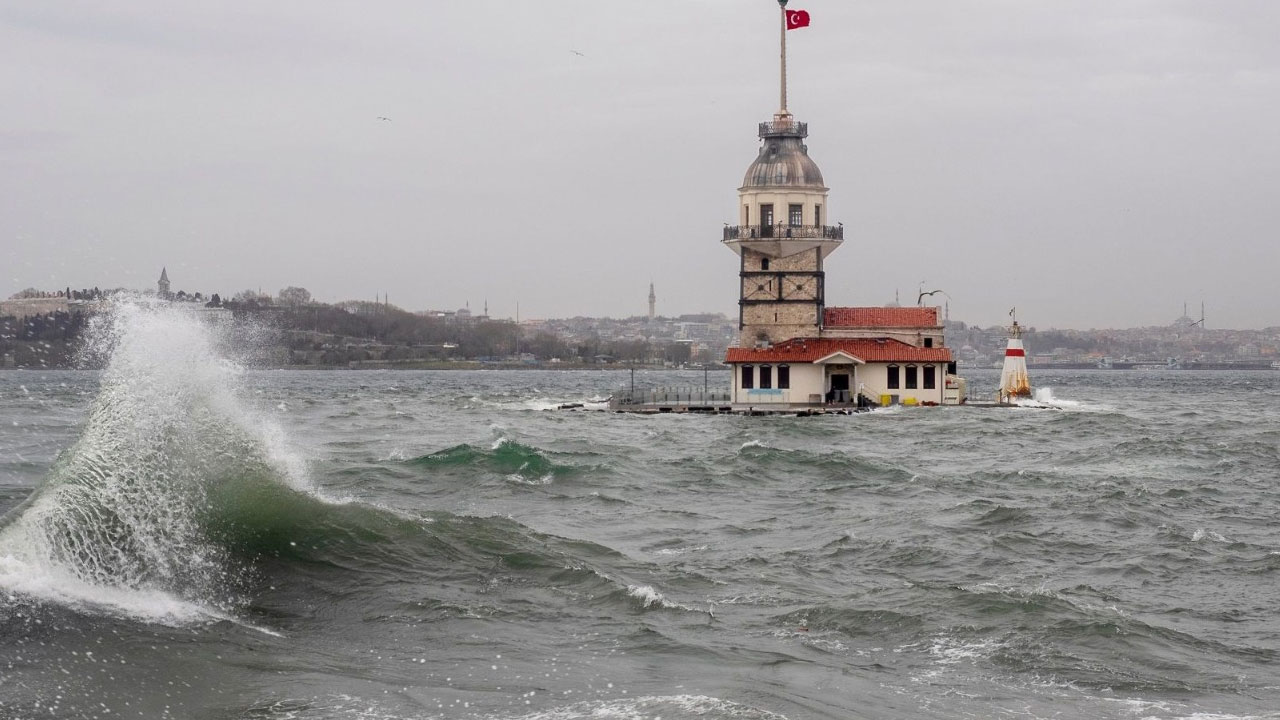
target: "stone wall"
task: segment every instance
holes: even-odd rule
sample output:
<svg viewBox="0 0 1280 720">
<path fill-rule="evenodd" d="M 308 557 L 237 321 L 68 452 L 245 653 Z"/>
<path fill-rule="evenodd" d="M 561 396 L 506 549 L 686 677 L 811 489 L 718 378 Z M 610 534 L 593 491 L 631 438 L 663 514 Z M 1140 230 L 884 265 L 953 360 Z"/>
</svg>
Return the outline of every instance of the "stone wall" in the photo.
<svg viewBox="0 0 1280 720">
<path fill-rule="evenodd" d="M 743 308 L 743 328 L 740 335 L 740 347 L 755 347 L 762 332 L 767 338 L 768 342 L 775 344 L 797 337 L 818 337 L 818 309 L 816 304 L 793 304 L 772 303 L 759 305 L 750 305 Z"/>
<path fill-rule="evenodd" d="M 762 260 L 768 256 L 752 250 L 743 250 L 743 270 L 750 271 L 783 272 L 807 272 L 818 271 L 822 269 L 819 249 L 814 248 L 786 257 L 769 257 L 770 264 L 767 271 L 763 269 Z"/>
</svg>

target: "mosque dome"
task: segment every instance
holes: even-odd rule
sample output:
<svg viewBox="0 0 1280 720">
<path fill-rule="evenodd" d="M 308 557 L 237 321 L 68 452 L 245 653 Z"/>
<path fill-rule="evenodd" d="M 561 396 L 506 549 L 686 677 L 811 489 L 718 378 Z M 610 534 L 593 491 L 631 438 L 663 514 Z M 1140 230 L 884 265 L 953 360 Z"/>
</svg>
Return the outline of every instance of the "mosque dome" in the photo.
<svg viewBox="0 0 1280 720">
<path fill-rule="evenodd" d="M 807 134 L 807 123 L 777 120 L 760 124 L 760 136 L 763 141 L 759 155 L 746 171 L 743 183 L 743 188 L 784 187 L 811 188 L 825 188 L 821 171 L 807 153 L 807 147 L 803 141 Z"/>
</svg>

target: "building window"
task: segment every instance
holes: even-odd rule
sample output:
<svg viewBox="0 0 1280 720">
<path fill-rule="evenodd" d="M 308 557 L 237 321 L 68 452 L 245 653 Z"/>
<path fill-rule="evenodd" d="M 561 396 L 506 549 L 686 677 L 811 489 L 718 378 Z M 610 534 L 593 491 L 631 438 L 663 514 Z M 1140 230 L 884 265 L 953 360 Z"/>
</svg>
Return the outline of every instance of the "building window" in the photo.
<svg viewBox="0 0 1280 720">
<path fill-rule="evenodd" d="M 923 389 L 929 389 L 931 390 L 936 388 L 936 368 L 933 366 L 925 366 L 923 369 L 923 381 L 922 385 Z"/>
<path fill-rule="evenodd" d="M 744 216 L 743 225 L 750 226 L 750 212 L 749 205 L 744 205 Z"/>
<path fill-rule="evenodd" d="M 762 365 L 760 368 L 760 380 L 759 387 L 762 389 L 772 389 L 772 368 L 768 365 Z"/>
<path fill-rule="evenodd" d="M 929 337 L 925 337 L 922 345 L 926 348 L 933 348 L 933 338 Z"/>
<path fill-rule="evenodd" d="M 917 389 L 918 385 L 918 368 L 913 365 L 906 366 L 905 379 L 905 389 Z"/>
<path fill-rule="evenodd" d="M 788 365 L 779 365 L 777 368 L 777 387 L 780 389 L 790 389 L 790 381 L 789 377 L 790 373 L 790 369 Z"/>
<path fill-rule="evenodd" d="M 815 226 L 822 226 L 821 215 L 822 205 L 815 205 Z"/>
<path fill-rule="evenodd" d="M 761 224 L 767 226 L 773 225 L 773 204 L 761 204 L 760 216 Z"/>
<path fill-rule="evenodd" d="M 889 365 L 887 368 L 887 380 L 886 385 L 887 389 L 899 389 L 900 385 L 899 376 L 899 367 L 896 365 Z"/>
<path fill-rule="evenodd" d="M 799 204 L 791 204 L 789 207 L 789 225 L 794 226 L 801 226 L 803 223 L 803 205 Z"/>
<path fill-rule="evenodd" d="M 762 258 L 761 263 L 761 269 L 766 271 L 770 269 L 770 260 L 767 258 Z"/>
<path fill-rule="evenodd" d="M 754 368 L 750 365 L 743 365 L 741 369 L 741 387 L 744 389 L 750 389 L 754 388 Z"/>
</svg>

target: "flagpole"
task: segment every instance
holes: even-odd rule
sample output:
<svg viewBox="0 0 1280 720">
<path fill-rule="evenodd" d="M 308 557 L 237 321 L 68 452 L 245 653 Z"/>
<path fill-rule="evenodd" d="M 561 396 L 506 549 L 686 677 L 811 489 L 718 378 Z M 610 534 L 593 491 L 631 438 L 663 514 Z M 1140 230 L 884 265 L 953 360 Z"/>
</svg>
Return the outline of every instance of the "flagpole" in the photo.
<svg viewBox="0 0 1280 720">
<path fill-rule="evenodd" d="M 787 28 L 786 15 L 786 7 L 788 0 L 779 0 L 781 18 L 780 31 L 780 115 L 785 116 L 789 114 L 787 108 L 787 84 L 786 61 L 786 32 Z"/>
</svg>

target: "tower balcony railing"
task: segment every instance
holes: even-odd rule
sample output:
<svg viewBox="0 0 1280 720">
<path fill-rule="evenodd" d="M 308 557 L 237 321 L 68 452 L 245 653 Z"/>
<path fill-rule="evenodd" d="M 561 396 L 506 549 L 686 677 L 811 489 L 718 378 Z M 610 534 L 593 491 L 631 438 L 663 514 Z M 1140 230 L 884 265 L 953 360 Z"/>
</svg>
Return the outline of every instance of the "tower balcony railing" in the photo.
<svg viewBox="0 0 1280 720">
<path fill-rule="evenodd" d="M 806 138 L 808 134 L 807 123 L 790 120 L 775 120 L 759 123 L 759 137 L 762 139 L 770 137 L 791 137 Z"/>
<path fill-rule="evenodd" d="M 804 239 L 822 239 L 842 241 L 844 237 L 844 225 L 833 226 L 789 225 L 752 225 L 724 226 L 724 242 L 740 240 L 761 239 L 785 239 L 789 238 Z"/>
</svg>

